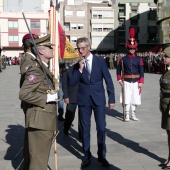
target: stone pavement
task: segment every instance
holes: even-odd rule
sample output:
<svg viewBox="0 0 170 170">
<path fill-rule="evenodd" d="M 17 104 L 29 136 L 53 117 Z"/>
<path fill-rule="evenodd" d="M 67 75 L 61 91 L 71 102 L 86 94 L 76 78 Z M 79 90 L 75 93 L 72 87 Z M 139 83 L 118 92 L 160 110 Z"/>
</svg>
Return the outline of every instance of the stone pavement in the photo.
<svg viewBox="0 0 170 170">
<path fill-rule="evenodd" d="M 131 121 L 126 123 L 122 121 L 122 108 L 119 99 L 120 87 L 116 80 L 116 75 L 115 70 L 110 70 L 115 85 L 116 101 L 116 105 L 115 110 L 107 110 L 106 116 L 107 126 L 107 136 L 106 140 L 107 146 L 107 159 L 113 166 L 108 169 L 115 170 L 158 170 L 162 169 L 157 165 L 167 158 L 168 152 L 166 132 L 160 128 L 161 116 L 159 109 L 159 81 L 160 75 L 150 74 L 145 74 L 145 82 L 142 93 L 142 105 L 137 108 L 137 116 L 140 120 L 140 122 Z M 0 75 L 0 149 L 0 170 L 11 170 L 15 169 L 22 159 L 22 154 L 19 154 L 17 158 L 15 157 L 22 147 L 24 135 L 24 116 L 22 111 L 20 108 L 20 101 L 18 97 L 20 76 L 19 71 L 19 66 L 12 65 L 14 66 L 8 66 Z M 59 121 L 59 133 L 57 138 L 58 144 L 57 143 L 58 170 L 79 170 L 81 162 L 82 154 L 81 144 L 77 139 L 78 135 L 77 131 L 78 127 L 77 113 L 70 132 L 70 137 L 63 135 L 62 129 L 63 123 Z M 96 130 L 94 118 L 92 115 L 91 140 L 92 163 L 86 170 L 100 170 L 104 169 L 97 160 Z M 54 170 L 54 146 L 52 146 L 49 162 L 50 168 Z"/>
</svg>

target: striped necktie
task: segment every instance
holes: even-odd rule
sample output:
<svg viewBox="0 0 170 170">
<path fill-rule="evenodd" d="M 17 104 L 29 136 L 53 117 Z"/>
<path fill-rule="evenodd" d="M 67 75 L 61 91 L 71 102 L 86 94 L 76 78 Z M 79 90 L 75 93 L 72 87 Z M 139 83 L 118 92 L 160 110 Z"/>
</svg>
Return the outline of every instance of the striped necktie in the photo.
<svg viewBox="0 0 170 170">
<path fill-rule="evenodd" d="M 90 66 L 88 61 L 90 60 L 86 59 L 85 58 L 86 67 L 85 67 L 87 71 L 88 75 L 89 80 L 90 79 L 91 73 Z"/>
</svg>

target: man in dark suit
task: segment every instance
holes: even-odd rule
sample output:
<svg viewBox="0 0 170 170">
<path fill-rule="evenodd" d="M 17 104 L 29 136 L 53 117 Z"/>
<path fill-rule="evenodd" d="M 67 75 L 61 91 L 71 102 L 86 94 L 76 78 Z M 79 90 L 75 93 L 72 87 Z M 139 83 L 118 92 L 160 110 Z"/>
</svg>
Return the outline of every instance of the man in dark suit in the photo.
<svg viewBox="0 0 170 170">
<path fill-rule="evenodd" d="M 72 78 L 70 82 L 70 86 L 74 86 L 79 82 L 79 86 L 77 99 L 77 103 L 79 107 L 80 124 L 82 132 L 82 141 L 85 158 L 82 162 L 81 167 L 84 168 L 89 166 L 91 162 L 90 157 L 91 159 L 90 144 L 90 136 L 91 118 L 92 110 L 93 110 L 96 123 L 97 134 L 98 152 L 97 151 L 98 157 L 98 161 L 102 163 L 104 167 L 109 167 L 110 165 L 106 158 L 106 146 L 105 142 L 106 132 L 106 118 L 105 111 L 106 113 L 105 107 L 106 103 L 105 92 L 103 84 L 103 79 L 105 80 L 108 96 L 109 109 L 113 109 L 115 105 L 115 100 L 114 87 L 111 76 L 109 72 L 105 61 L 103 57 L 96 56 L 91 54 L 90 49 L 90 42 L 87 37 L 82 37 L 77 40 L 77 47 L 80 53 L 84 58 L 79 63 L 79 70 L 74 70 Z"/>
<path fill-rule="evenodd" d="M 68 132 L 74 119 L 77 106 L 77 97 L 78 87 L 79 85 L 77 84 L 73 87 L 69 85 L 69 83 L 71 79 L 73 71 L 73 69 L 75 69 L 79 68 L 79 66 L 77 62 L 75 65 L 69 66 L 69 68 L 65 71 L 63 73 L 62 85 L 63 93 L 63 98 L 65 103 L 67 104 L 66 109 L 65 117 L 64 128 L 64 134 L 67 135 L 68 135 Z M 79 131 L 79 138 L 81 138 L 80 131 L 81 130 L 77 130 Z"/>
</svg>

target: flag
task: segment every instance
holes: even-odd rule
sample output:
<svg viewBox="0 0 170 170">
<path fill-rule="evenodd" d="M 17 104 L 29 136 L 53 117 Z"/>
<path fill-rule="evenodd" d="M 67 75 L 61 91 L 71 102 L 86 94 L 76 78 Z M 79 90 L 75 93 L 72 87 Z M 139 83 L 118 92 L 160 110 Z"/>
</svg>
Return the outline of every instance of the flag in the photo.
<svg viewBox="0 0 170 170">
<path fill-rule="evenodd" d="M 54 56 L 50 62 L 50 68 L 51 72 L 55 75 L 53 76 L 58 79 L 59 75 L 59 63 L 58 46 L 58 20 L 57 11 L 53 4 L 53 1 L 51 0 L 50 3 L 49 16 L 48 33 L 49 34 L 51 34 L 51 43 L 54 44 L 55 44 L 53 52 L 53 56 Z"/>
<path fill-rule="evenodd" d="M 59 56 L 63 59 L 73 59 L 79 57 L 78 53 L 77 52 L 73 47 L 66 36 L 64 31 L 59 22 L 58 23 L 58 32 L 59 36 L 58 34 L 59 38 Z"/>
</svg>

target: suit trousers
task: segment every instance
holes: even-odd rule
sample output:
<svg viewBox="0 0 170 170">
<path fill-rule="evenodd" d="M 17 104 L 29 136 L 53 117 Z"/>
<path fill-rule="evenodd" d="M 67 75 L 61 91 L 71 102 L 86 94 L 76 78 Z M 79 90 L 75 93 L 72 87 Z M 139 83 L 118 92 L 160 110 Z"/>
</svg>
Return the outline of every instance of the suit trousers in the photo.
<svg viewBox="0 0 170 170">
<path fill-rule="evenodd" d="M 106 134 L 106 123 L 105 118 L 106 120 L 105 111 L 105 106 L 96 106 L 91 97 L 89 100 L 89 103 L 84 106 L 79 106 L 80 125 L 81 127 L 82 134 L 82 138 L 83 150 L 85 155 L 85 159 L 89 159 L 91 154 L 90 149 L 90 137 L 91 121 L 92 109 L 94 113 L 95 123 L 96 121 L 97 138 L 98 150 L 97 155 L 98 153 L 98 158 L 105 158 L 106 156 L 106 146 L 105 142 Z"/>
<path fill-rule="evenodd" d="M 68 103 L 66 107 L 65 120 L 64 124 L 64 128 L 67 132 L 69 130 L 71 126 L 73 121 L 74 121 L 76 109 L 77 108 L 77 104 L 75 103 L 69 103 L 69 105 Z M 80 138 L 81 140 L 81 132 L 80 125 L 78 125 L 79 140 Z"/>
<path fill-rule="evenodd" d="M 76 103 L 71 103 L 67 104 L 66 108 L 65 119 L 64 126 L 65 130 L 69 130 L 74 119 L 75 115 L 75 113 L 77 105 Z"/>
<path fill-rule="evenodd" d="M 54 132 L 53 131 L 41 130 L 32 128 L 28 128 L 28 141 L 29 149 L 30 161 L 29 170 L 47 170 L 48 162 L 49 158 L 50 150 L 51 147 L 54 134 Z"/>
</svg>

